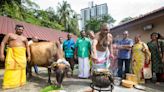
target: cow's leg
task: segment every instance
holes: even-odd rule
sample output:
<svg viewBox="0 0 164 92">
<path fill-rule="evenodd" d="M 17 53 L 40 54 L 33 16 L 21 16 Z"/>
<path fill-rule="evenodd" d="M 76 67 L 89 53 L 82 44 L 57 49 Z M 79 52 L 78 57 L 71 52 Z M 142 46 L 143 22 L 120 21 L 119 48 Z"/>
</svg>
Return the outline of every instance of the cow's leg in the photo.
<svg viewBox="0 0 164 92">
<path fill-rule="evenodd" d="M 28 79 L 32 77 L 32 68 L 31 70 L 32 67 L 30 63 L 28 63 L 26 69 L 27 71 L 26 72 Z"/>
<path fill-rule="evenodd" d="M 48 83 L 51 84 L 52 84 L 51 81 L 51 68 L 48 68 Z"/>
</svg>

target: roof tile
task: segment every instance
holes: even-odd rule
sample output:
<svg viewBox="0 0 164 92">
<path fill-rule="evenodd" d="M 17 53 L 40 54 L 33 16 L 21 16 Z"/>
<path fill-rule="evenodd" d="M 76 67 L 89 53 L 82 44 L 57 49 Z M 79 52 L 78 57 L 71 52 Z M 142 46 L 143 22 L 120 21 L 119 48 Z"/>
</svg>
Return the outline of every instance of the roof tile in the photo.
<svg viewBox="0 0 164 92">
<path fill-rule="evenodd" d="M 54 29 L 43 27 L 38 26 L 36 25 L 32 25 L 32 24 L 19 21 L 6 17 L 2 16 L 0 16 L 0 34 L 14 33 L 15 31 L 15 25 L 18 24 L 22 24 L 24 26 L 25 30 L 23 33 L 23 35 L 27 37 L 28 38 L 33 38 L 31 37 L 36 36 L 41 40 L 53 41 L 58 39 L 58 37 L 62 37 L 66 39 L 67 34 L 66 32 L 62 32 Z M 77 36 L 73 35 L 73 37 L 76 41 L 77 37 Z"/>
</svg>

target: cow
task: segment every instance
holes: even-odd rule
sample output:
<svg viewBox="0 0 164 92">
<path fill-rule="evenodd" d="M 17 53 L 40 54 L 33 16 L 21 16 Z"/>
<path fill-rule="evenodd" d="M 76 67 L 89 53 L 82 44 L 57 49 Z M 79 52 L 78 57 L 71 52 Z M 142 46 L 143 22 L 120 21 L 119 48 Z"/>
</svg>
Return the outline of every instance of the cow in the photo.
<svg viewBox="0 0 164 92">
<path fill-rule="evenodd" d="M 32 76 L 31 71 L 31 67 L 34 65 L 45 67 L 49 68 L 48 69 L 48 83 L 52 84 L 51 83 L 51 69 L 54 70 L 54 71 L 56 75 L 56 79 L 58 87 L 59 86 L 61 86 L 64 76 L 67 70 L 69 70 L 70 66 L 68 62 L 64 59 L 64 55 L 62 50 L 58 42 L 36 42 L 38 43 L 34 43 L 29 46 L 30 48 L 31 56 L 31 60 L 32 61 L 28 62 L 27 70 L 29 73 L 29 77 L 31 77 Z"/>
</svg>

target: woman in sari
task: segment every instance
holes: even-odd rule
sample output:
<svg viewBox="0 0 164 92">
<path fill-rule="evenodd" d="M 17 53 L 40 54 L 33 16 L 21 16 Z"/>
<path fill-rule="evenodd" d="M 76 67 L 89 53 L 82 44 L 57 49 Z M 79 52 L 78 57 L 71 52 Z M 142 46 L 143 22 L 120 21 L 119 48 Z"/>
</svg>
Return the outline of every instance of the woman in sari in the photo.
<svg viewBox="0 0 164 92">
<path fill-rule="evenodd" d="M 149 52 L 148 47 L 145 43 L 141 41 L 141 36 L 140 35 L 136 35 L 134 41 L 135 39 L 135 42 L 132 48 L 132 66 L 133 72 L 136 76 L 137 78 L 137 82 L 140 83 L 145 83 L 144 76 L 143 75 L 143 71 L 144 65 L 146 62 L 147 64 L 149 60 L 145 60 L 147 59 L 145 53 L 146 51 Z M 149 55 L 150 57 L 150 52 Z"/>
<path fill-rule="evenodd" d="M 152 65 L 152 69 L 153 71 L 156 75 L 157 80 L 156 84 L 160 84 L 158 83 L 161 82 L 161 76 L 163 72 L 164 74 L 164 42 L 157 39 L 160 38 L 159 35 L 159 33 L 155 32 L 154 31 L 151 35 L 151 40 L 152 41 L 148 42 L 148 46 L 150 50 L 151 54 Z"/>
</svg>

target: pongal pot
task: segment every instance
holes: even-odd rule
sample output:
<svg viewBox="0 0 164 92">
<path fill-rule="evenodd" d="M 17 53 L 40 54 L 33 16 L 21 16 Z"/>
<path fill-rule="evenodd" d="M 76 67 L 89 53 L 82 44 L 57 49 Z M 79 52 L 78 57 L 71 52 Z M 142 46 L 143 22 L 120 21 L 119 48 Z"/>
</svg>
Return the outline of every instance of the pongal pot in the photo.
<svg viewBox="0 0 164 92">
<path fill-rule="evenodd" d="M 109 85 L 113 85 L 113 77 L 111 72 L 107 69 L 94 69 L 92 72 L 92 81 L 93 85 L 94 85 L 101 88 L 105 88 L 111 86 Z"/>
</svg>

